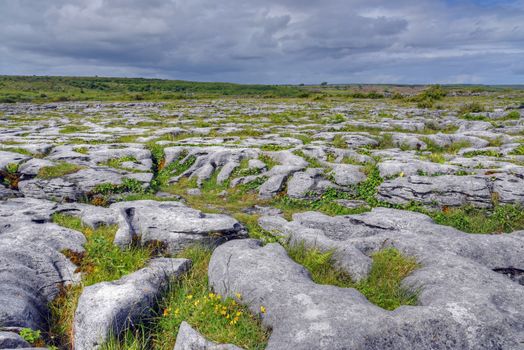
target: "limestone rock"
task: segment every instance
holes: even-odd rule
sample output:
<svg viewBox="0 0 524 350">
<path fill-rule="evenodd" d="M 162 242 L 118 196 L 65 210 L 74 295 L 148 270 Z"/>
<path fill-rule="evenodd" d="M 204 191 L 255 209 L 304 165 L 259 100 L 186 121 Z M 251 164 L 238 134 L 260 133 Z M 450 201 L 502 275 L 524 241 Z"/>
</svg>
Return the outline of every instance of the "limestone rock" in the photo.
<svg viewBox="0 0 524 350">
<path fill-rule="evenodd" d="M 171 253 L 175 253 L 190 245 L 198 242 L 209 245 L 217 245 L 231 239 L 246 237 L 246 233 L 242 225 L 236 220 L 226 215 L 220 214 L 205 214 L 197 210 L 187 207 L 179 202 L 143 200 L 137 201 L 115 203 L 109 207 L 114 211 L 118 221 L 119 227 L 115 237 L 115 244 L 123 247 L 129 245 L 137 238 L 143 245 L 161 243 Z"/>
<path fill-rule="evenodd" d="M 217 344 L 213 342 L 207 340 L 199 333 L 191 327 L 188 323 L 184 321 L 181 324 L 179 328 L 175 346 L 173 350 L 242 350 L 238 347 L 230 344 Z"/>
<path fill-rule="evenodd" d="M 118 335 L 131 325 L 136 324 L 149 315 L 159 298 L 166 289 L 170 280 L 178 277 L 183 273 L 187 271 L 190 265 L 190 261 L 186 259 L 178 259 L 158 258 L 152 260 L 147 267 L 126 276 L 116 281 L 99 283 L 85 288 L 80 296 L 74 318 L 74 349 L 79 350 L 91 350 L 99 348 L 106 341 L 110 335 Z"/>
</svg>

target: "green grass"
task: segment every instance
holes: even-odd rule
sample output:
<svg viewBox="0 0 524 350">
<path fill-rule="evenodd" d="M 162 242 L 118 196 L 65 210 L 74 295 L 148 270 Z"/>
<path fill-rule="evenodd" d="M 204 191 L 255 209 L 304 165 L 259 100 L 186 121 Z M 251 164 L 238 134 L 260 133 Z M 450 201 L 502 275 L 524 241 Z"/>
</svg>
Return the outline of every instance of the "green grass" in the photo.
<svg viewBox="0 0 524 350">
<path fill-rule="evenodd" d="M 116 158 L 112 158 L 104 162 L 99 163 L 98 165 L 107 166 L 118 169 L 124 169 L 123 166 L 122 168 L 122 163 L 127 162 L 134 162 L 134 163 L 138 162 L 136 158 L 133 156 L 122 156 L 124 157 Z M 126 168 L 125 169 L 126 170 L 130 170 Z"/>
<path fill-rule="evenodd" d="M 470 151 L 463 154 L 464 157 L 469 158 L 480 156 L 496 157 L 498 158 L 503 157 L 503 154 L 501 152 L 494 150 L 473 150 L 475 151 Z"/>
<path fill-rule="evenodd" d="M 84 167 L 75 164 L 67 163 L 58 163 L 57 165 L 51 166 L 42 167 L 38 172 L 37 176 L 38 178 L 47 179 L 57 178 L 63 176 L 77 172 L 84 168 Z"/>
<path fill-rule="evenodd" d="M 443 210 L 434 212 L 423 210 L 419 210 L 432 217 L 438 225 L 439 224 L 453 227 L 468 233 L 509 233 L 518 230 L 524 229 L 524 208 L 520 205 L 496 205 L 493 210 L 480 209 L 471 206 L 467 206 L 462 208 L 444 208 Z"/>
<path fill-rule="evenodd" d="M 78 133 L 83 132 L 89 130 L 89 127 L 77 125 L 70 125 L 60 129 L 59 133 L 60 132 L 61 134 L 65 134 Z"/>
<path fill-rule="evenodd" d="M 524 155 L 524 144 L 523 144 L 521 145 L 520 145 L 514 149 L 511 153 L 513 155 Z"/>
<path fill-rule="evenodd" d="M 520 112 L 519 112 L 515 110 L 508 113 L 504 116 L 503 120 L 519 120 L 521 117 Z"/>
<path fill-rule="evenodd" d="M 72 325 L 78 299 L 84 287 L 104 281 L 116 280 L 145 266 L 151 255 L 151 250 L 134 247 L 122 249 L 113 244 L 114 236 L 117 230 L 117 226 L 101 226 L 95 230 L 83 225 L 80 219 L 62 214 L 54 214 L 53 221 L 58 225 L 82 232 L 87 240 L 84 254 L 79 254 L 68 251 L 63 253 L 79 266 L 79 271 L 83 273 L 81 283 L 71 287 L 66 287 L 60 296 L 50 304 L 51 318 L 51 328 L 48 336 L 57 346 L 68 347 L 72 345 Z"/>
<path fill-rule="evenodd" d="M 249 312 L 246 307 L 238 304 L 242 301 L 242 295 L 237 296 L 238 300 L 230 299 L 224 299 L 210 291 L 208 284 L 207 269 L 212 251 L 198 246 L 186 250 L 178 256 L 191 259 L 193 263 L 193 267 L 189 273 L 173 285 L 172 292 L 161 304 L 163 313 L 152 335 L 153 348 L 170 350 L 173 348 L 179 326 L 182 321 L 186 321 L 210 340 L 220 343 L 231 343 L 246 349 L 264 349 L 270 333 L 261 326 L 260 319 Z"/>
<path fill-rule="evenodd" d="M 271 205 L 283 211 L 284 217 L 289 219 L 294 213 L 306 211 L 317 211 L 331 216 L 338 215 L 358 214 L 369 210 L 369 208 L 363 207 L 354 209 L 348 208 L 336 203 L 335 200 L 340 199 L 354 199 L 354 195 L 331 188 L 321 194 L 312 193 L 309 199 L 296 199 L 283 194 L 273 199 Z"/>
<path fill-rule="evenodd" d="M 212 251 L 200 246 L 193 246 L 180 253 L 178 257 L 190 259 L 192 263 L 192 269 L 180 279 L 173 282 L 167 295 L 160 303 L 159 308 L 160 312 L 138 331 L 129 331 L 121 337 L 120 341 L 114 338 L 107 343 L 102 349 L 107 350 L 129 349 L 146 350 L 153 349 L 172 350 L 174 346 L 179 327 L 182 321 L 186 321 L 208 339 L 220 343 L 232 343 L 247 350 L 251 349 L 256 350 L 265 348 L 269 335 L 269 330 L 262 327 L 260 318 L 250 313 L 246 306 L 241 305 L 243 296 L 238 293 L 235 299 L 223 297 L 212 292 L 208 284 L 207 270 Z"/>
<path fill-rule="evenodd" d="M 22 154 L 28 156 L 33 156 L 33 154 L 29 151 L 26 149 L 19 147 L 7 147 L 0 149 L 0 150 L 17 153 Z"/>
<path fill-rule="evenodd" d="M 161 101 L 202 98 L 225 97 L 296 98 L 306 98 L 315 93 L 304 88 L 293 86 L 263 85 L 246 85 L 227 83 L 206 83 L 172 80 L 132 78 L 78 77 L 21 76 L 0 76 L 0 103 L 33 102 L 39 103 L 50 102 L 77 101 Z"/>
<path fill-rule="evenodd" d="M 404 256 L 396 249 L 390 248 L 379 251 L 372 255 L 373 262 L 369 276 L 360 282 L 353 282 L 350 275 L 346 272 L 337 268 L 333 257 L 334 251 L 322 251 L 315 247 L 309 247 L 302 242 L 287 247 L 288 254 L 293 260 L 302 265 L 309 271 L 314 281 L 319 284 L 325 284 L 348 288 L 354 288 L 361 292 L 370 302 L 387 310 L 393 310 L 402 305 L 417 305 L 417 292 L 406 289 L 401 286 L 401 281 L 419 267 L 414 258 Z"/>
<path fill-rule="evenodd" d="M 84 154 L 88 154 L 89 153 L 89 149 L 86 147 L 77 147 L 72 150 L 78 153 Z"/>
</svg>

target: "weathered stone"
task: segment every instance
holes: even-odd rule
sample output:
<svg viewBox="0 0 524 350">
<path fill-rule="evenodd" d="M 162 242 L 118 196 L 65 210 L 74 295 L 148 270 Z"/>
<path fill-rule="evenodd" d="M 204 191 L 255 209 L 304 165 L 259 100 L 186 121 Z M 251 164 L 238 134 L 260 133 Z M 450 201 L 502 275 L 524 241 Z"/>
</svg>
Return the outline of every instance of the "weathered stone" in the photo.
<svg viewBox="0 0 524 350">
<path fill-rule="evenodd" d="M 178 202 L 160 202 L 149 200 L 116 203 L 110 206 L 118 219 L 119 228 L 115 237 L 115 244 L 122 247 L 127 246 L 135 240 L 139 240 L 144 245 L 162 243 L 169 253 L 175 253 L 190 245 L 198 242 L 209 245 L 217 245 L 231 239 L 246 237 L 246 233 L 242 225 L 236 220 L 226 215 L 218 214 L 205 214 L 197 210 L 188 207 Z"/>
<path fill-rule="evenodd" d="M 422 266 L 403 281 L 404 287 L 419 291 L 418 306 L 403 306 L 394 311 L 386 311 L 372 304 L 356 290 L 314 284 L 305 269 L 289 259 L 284 249 L 278 244 L 269 244 L 263 247 L 257 241 L 245 240 L 230 242 L 217 248 L 212 257 L 209 268 L 210 283 L 217 292 L 230 297 L 240 293 L 253 312 L 260 313 L 260 307 L 264 305 L 263 323 L 273 329 L 267 349 L 295 348 L 300 349 L 324 348 L 329 349 L 444 349 L 449 348 L 472 349 L 518 349 L 524 340 L 524 332 L 520 325 L 524 320 L 524 308 L 520 302 L 524 296 L 524 290 L 509 278 L 492 270 L 507 266 L 524 267 L 524 233 L 520 232 L 506 235 L 468 235 L 452 228 L 434 224 L 430 218 L 421 214 L 391 209 L 380 208 L 366 214 L 337 217 L 331 217 L 317 213 L 295 214 L 292 223 L 278 218 L 263 217 L 260 222 L 263 228 L 291 238 L 291 243 L 305 241 L 322 249 L 335 249 L 334 257 L 342 268 L 354 275 L 357 271 L 351 267 L 382 248 L 395 247 L 405 254 L 416 257 Z"/>
<path fill-rule="evenodd" d="M 162 294 L 168 286 L 170 280 L 178 277 L 183 273 L 187 271 L 190 265 L 190 261 L 186 259 L 176 259 L 158 258 L 150 261 L 147 267 L 126 276 L 114 282 L 102 282 L 85 288 L 80 296 L 74 318 L 74 349 L 79 350 L 90 350 L 97 349 L 107 341 L 110 335 L 118 335 L 131 325 L 136 324 L 148 316 Z"/>
<path fill-rule="evenodd" d="M 179 328 L 174 350 L 242 350 L 238 347 L 230 344 L 218 344 L 207 340 L 199 333 L 191 327 L 188 323 L 184 321 L 181 324 Z"/>
<path fill-rule="evenodd" d="M 432 206 L 460 206 L 468 204 L 480 207 L 488 207 L 492 206 L 492 201 L 491 182 L 488 178 L 476 176 L 461 176 L 445 175 L 436 177 L 420 176 L 409 176 L 386 181 L 378 187 L 377 199 L 383 201 L 393 204 L 407 204 L 413 201 Z"/>
<path fill-rule="evenodd" d="M 63 285 L 74 283 L 79 280 L 75 265 L 62 253 L 68 251 L 75 254 L 80 254 L 84 251 L 83 246 L 85 239 L 81 233 L 58 226 L 47 221 L 48 216 L 39 214 L 39 211 L 49 209 L 49 202 L 40 202 L 36 200 L 18 199 L 0 202 L 0 325 L 5 328 L 16 329 L 26 328 L 39 329 L 45 329 L 49 316 L 48 305 L 59 293 Z"/>
<path fill-rule="evenodd" d="M 79 201 L 84 198 L 99 185 L 106 184 L 121 185 L 123 180 L 126 178 L 137 180 L 147 187 L 152 178 L 152 174 L 148 173 L 129 173 L 125 171 L 104 167 L 93 167 L 91 168 L 85 168 L 71 174 L 65 175 L 61 177 L 49 179 L 37 178 L 29 180 L 20 181 L 19 186 L 20 192 L 29 197 L 62 201 Z"/>
</svg>

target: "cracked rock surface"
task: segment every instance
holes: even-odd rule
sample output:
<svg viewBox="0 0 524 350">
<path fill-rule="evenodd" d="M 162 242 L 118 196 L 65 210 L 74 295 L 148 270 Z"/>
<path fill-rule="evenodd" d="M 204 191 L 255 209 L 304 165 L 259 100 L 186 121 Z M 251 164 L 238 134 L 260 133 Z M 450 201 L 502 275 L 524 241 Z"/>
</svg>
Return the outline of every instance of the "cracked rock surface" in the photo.
<svg viewBox="0 0 524 350">
<path fill-rule="evenodd" d="M 231 297 L 240 292 L 247 301 L 252 311 L 257 312 L 262 304 L 268 311 L 263 316 L 264 323 L 273 330 L 267 349 L 280 349 L 287 345 L 299 349 L 323 348 L 328 349 L 409 349 L 520 349 L 524 340 L 524 310 L 520 302 L 524 297 L 524 288 L 515 281 L 501 273 L 494 271 L 498 268 L 524 266 L 524 231 L 504 235 L 469 235 L 448 227 L 437 225 L 425 215 L 391 209 L 378 208 L 369 213 L 338 217 L 331 217 L 313 212 L 296 214 L 291 222 L 275 217 L 261 217 L 261 226 L 274 233 L 290 237 L 292 242 L 305 241 L 325 250 L 334 249 L 336 262 L 353 276 L 362 278 L 367 275 L 371 262 L 370 254 L 386 247 L 394 247 L 406 254 L 416 257 L 422 266 L 402 282 L 406 287 L 419 291 L 419 304 L 415 306 L 402 306 L 394 311 L 386 311 L 370 303 L 364 296 L 354 289 L 314 284 L 305 269 L 291 260 L 279 244 L 262 245 L 254 239 L 230 242 L 216 249 L 211 260 L 209 271 L 210 282 L 218 292 Z"/>
<path fill-rule="evenodd" d="M 80 281 L 79 276 L 76 272 L 76 266 L 63 254 L 64 250 L 81 254 L 84 250 L 85 237 L 81 233 L 67 229 L 47 221 L 38 214 L 39 209 L 46 209 L 49 203 L 41 203 L 32 199 L 29 204 L 21 199 L 0 202 L 0 326 L 5 329 L 19 330 L 23 328 L 46 329 L 48 318 L 48 305 L 60 292 L 62 286 Z"/>
</svg>

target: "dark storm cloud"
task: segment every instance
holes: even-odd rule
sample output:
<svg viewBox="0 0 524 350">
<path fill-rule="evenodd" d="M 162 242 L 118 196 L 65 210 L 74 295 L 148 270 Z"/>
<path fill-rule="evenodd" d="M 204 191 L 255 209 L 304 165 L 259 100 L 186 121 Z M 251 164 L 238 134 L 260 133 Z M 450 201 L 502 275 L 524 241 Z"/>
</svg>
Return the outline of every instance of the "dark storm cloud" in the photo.
<svg viewBox="0 0 524 350">
<path fill-rule="evenodd" d="M 270 83 L 351 82 L 462 82 L 517 83 L 522 79 L 522 63 L 524 56 L 524 1 L 484 1 L 406 0 L 393 1 L 375 0 L 264 0 L 227 0 L 218 2 L 211 0 L 88 0 L 0 0 L 0 74 L 40 74 L 148 76 L 183 79 Z"/>
</svg>

